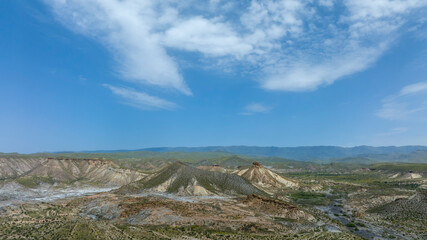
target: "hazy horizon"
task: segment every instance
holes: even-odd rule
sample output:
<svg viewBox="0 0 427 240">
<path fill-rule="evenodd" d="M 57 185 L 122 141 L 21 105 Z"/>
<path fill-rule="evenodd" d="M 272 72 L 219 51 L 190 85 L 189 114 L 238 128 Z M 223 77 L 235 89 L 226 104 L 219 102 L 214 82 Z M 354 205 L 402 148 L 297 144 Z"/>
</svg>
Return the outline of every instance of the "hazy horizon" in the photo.
<svg viewBox="0 0 427 240">
<path fill-rule="evenodd" d="M 157 149 L 168 148 L 172 149 L 187 148 L 209 148 L 222 147 L 220 148 L 237 147 L 272 148 L 308 148 L 325 147 L 329 147 L 348 148 L 346 149 L 362 147 L 385 148 L 389 148 L 418 147 L 427 148 L 427 145 L 384 145 L 386 146 L 377 145 L 379 146 L 369 145 L 341 146 L 335 145 L 311 145 L 303 146 L 305 145 L 297 146 L 274 146 L 242 145 L 219 145 L 213 146 L 155 146 L 151 147 L 131 148 L 127 148 L 117 149 L 119 148 L 111 149 L 89 149 L 67 150 L 52 151 L 46 150 L 47 151 L 29 152 L 6 152 L 0 151 L 0 153 L 8 154 L 9 153 L 27 154 L 48 153 L 66 153 L 68 152 L 73 153 L 96 152 L 108 152 L 133 151 L 148 151 Z"/>
</svg>

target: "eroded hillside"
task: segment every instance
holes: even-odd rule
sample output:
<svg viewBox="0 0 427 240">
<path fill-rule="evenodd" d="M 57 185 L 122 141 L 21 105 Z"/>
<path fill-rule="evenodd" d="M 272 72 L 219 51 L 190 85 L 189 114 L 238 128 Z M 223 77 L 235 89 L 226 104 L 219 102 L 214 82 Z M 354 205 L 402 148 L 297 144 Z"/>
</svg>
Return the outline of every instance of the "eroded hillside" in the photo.
<svg viewBox="0 0 427 240">
<path fill-rule="evenodd" d="M 273 191 L 277 190 L 281 190 L 284 188 L 297 188 L 298 184 L 296 181 L 287 179 L 262 166 L 259 162 L 254 162 L 251 167 L 246 168 L 237 170 L 233 173 L 247 179 L 255 185 L 263 189 Z"/>
<path fill-rule="evenodd" d="M 117 192 L 125 194 L 134 193 L 141 193 L 145 191 L 150 191 L 166 193 L 174 193 L 180 195 L 198 195 L 202 196 L 215 195 L 242 195 L 259 194 L 263 195 L 266 193 L 252 185 L 249 181 L 239 176 L 215 171 L 209 171 L 196 168 L 187 165 L 181 162 L 175 162 L 152 176 L 122 187 Z"/>
<path fill-rule="evenodd" d="M 37 187 L 37 181 L 44 180 L 44 183 L 74 183 L 97 184 L 101 186 L 108 187 L 121 186 L 140 179 L 146 176 L 146 174 L 136 171 L 128 169 L 123 169 L 113 162 L 108 160 L 96 159 L 81 159 L 59 158 L 0 158 L 0 178 L 4 180 L 16 180 L 17 182 L 30 187 Z"/>
<path fill-rule="evenodd" d="M 200 159 L 196 162 L 176 162 L 172 159 L 122 159 L 111 161 L 103 159 L 54 157 L 35 157 L 1 160 L 3 178 L 0 183 L 0 238 L 21 239 L 65 238 L 80 239 L 84 237 L 92 239 L 289 239 L 422 239 L 427 234 L 425 230 L 426 220 L 426 164 L 360 164 L 340 163 L 322 164 L 304 163 L 274 158 L 261 158 L 265 167 L 258 163 L 247 166 L 251 159 L 233 156 L 221 157 L 217 159 Z M 20 203 L 7 199 L 12 195 L 26 199 Z M 101 187 L 123 185 L 116 190 Z M 14 204 L 1 205 L 8 201 Z M 61 195 L 49 195 L 56 192 Z"/>
</svg>

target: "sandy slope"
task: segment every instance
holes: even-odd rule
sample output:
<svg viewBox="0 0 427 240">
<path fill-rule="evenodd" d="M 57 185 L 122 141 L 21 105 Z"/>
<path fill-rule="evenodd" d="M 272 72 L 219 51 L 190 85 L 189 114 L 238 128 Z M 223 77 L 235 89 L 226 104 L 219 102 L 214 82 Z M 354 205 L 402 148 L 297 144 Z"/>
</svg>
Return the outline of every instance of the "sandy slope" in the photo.
<svg viewBox="0 0 427 240">
<path fill-rule="evenodd" d="M 286 187 L 289 188 L 293 188 L 298 187 L 298 183 L 294 181 L 286 179 L 277 174 L 270 170 L 264 167 L 260 163 L 254 162 L 252 166 L 248 168 L 237 170 L 233 173 L 243 177 L 247 179 L 257 186 L 265 189 L 265 188 L 269 189 L 274 188 L 282 188 Z"/>
</svg>

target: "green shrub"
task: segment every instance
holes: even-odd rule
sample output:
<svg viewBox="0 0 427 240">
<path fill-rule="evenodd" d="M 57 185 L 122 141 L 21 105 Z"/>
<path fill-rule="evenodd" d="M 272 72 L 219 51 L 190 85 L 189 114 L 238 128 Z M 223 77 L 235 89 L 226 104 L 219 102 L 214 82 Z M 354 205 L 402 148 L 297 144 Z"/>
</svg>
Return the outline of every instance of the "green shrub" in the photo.
<svg viewBox="0 0 427 240">
<path fill-rule="evenodd" d="M 43 183 L 54 184 L 54 182 L 51 178 L 47 177 L 29 176 L 25 177 L 22 177 L 17 179 L 17 182 L 22 185 L 29 188 L 35 188 L 39 186 L 39 185 Z"/>
</svg>

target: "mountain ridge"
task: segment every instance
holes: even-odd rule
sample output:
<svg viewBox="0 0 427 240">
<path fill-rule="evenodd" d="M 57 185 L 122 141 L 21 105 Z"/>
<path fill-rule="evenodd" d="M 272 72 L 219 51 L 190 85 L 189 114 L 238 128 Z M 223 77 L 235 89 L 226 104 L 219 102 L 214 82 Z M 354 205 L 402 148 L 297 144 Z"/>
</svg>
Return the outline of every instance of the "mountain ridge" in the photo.
<svg viewBox="0 0 427 240">
<path fill-rule="evenodd" d="M 272 146 L 268 147 L 254 146 L 242 146 L 217 146 L 195 147 L 166 147 L 144 148 L 132 150 L 109 150 L 81 151 L 84 153 L 103 153 L 126 152 L 135 152 L 139 151 L 154 152 L 217 152 L 248 155 L 253 156 L 280 157 L 303 161 L 308 161 L 316 159 L 335 159 L 351 157 L 367 156 L 373 158 L 377 156 L 382 158 L 386 155 L 407 155 L 417 151 L 426 152 L 427 156 L 427 146 L 418 145 L 396 146 L 382 146 L 376 147 L 364 145 L 352 147 L 328 146 L 310 146 L 288 147 L 278 147 Z"/>
</svg>

